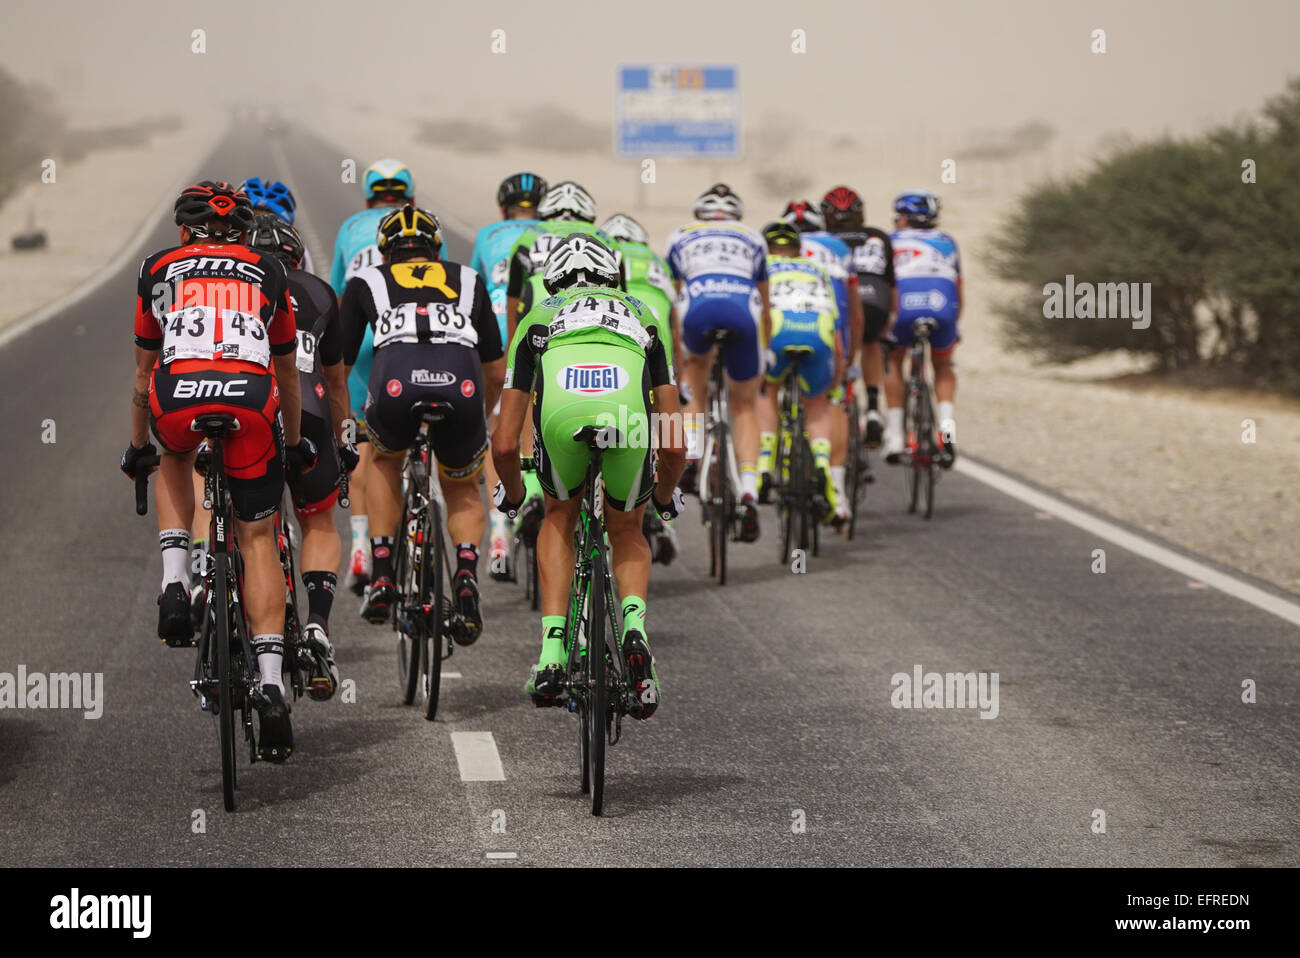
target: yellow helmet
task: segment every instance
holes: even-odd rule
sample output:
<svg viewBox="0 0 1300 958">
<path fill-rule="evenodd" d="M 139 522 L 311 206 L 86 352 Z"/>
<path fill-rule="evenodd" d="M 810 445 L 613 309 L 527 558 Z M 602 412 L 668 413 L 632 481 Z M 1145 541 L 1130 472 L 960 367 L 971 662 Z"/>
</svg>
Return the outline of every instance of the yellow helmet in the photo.
<svg viewBox="0 0 1300 958">
<path fill-rule="evenodd" d="M 376 243 L 382 255 L 390 258 L 395 252 L 406 250 L 423 252 L 432 257 L 442 249 L 443 241 L 440 226 L 435 216 L 430 212 L 408 204 L 384 216 L 378 227 Z"/>
</svg>

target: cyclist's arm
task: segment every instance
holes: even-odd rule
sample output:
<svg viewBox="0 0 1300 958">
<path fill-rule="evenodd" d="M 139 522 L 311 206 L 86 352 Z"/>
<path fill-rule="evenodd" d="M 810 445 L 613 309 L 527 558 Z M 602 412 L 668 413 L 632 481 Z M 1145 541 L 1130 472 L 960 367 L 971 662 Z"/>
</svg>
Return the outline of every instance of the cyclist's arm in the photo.
<svg viewBox="0 0 1300 958">
<path fill-rule="evenodd" d="M 521 501 L 525 494 L 520 463 L 520 439 L 529 405 L 536 366 L 536 359 L 527 330 L 511 338 L 503 387 L 497 424 L 492 433 L 492 452 L 494 465 L 507 493 L 512 501 Z"/>
<path fill-rule="evenodd" d="M 342 356 L 348 374 L 356 362 L 364 339 L 366 328 L 371 325 L 376 314 L 370 290 L 364 279 L 355 276 L 348 284 L 344 292 L 339 308 L 340 325 L 343 345 Z"/>
<path fill-rule="evenodd" d="M 280 402 L 286 446 L 295 446 L 300 441 L 301 411 L 300 379 L 297 368 L 297 346 L 296 321 L 286 281 L 282 298 L 272 319 L 268 335 L 280 397 Z"/>
<path fill-rule="evenodd" d="M 471 319 L 477 334 L 477 352 L 483 369 L 485 410 L 490 413 L 495 407 L 501 392 L 505 374 L 505 348 L 501 341 L 499 326 L 491 306 L 491 302 L 484 282 L 476 276 L 471 313 Z"/>
<path fill-rule="evenodd" d="M 159 349 L 146 349 L 137 345 L 135 350 L 136 354 L 136 369 L 134 373 L 131 412 L 131 444 L 137 448 L 143 448 L 149 440 L 148 430 L 150 417 L 149 386 L 151 375 L 159 353 Z"/>
<path fill-rule="evenodd" d="M 963 277 L 959 274 L 956 278 L 957 302 L 957 319 L 960 319 L 963 303 Z"/>
<path fill-rule="evenodd" d="M 858 279 L 855 273 L 850 273 L 849 292 L 848 298 L 850 311 L 850 339 L 851 353 L 845 357 L 846 367 L 853 364 L 854 358 L 861 345 L 865 321 L 859 289 Z"/>
<path fill-rule="evenodd" d="M 771 306 L 769 294 L 769 282 L 765 279 L 757 284 L 761 299 L 761 342 L 765 345 L 771 341 Z"/>
<path fill-rule="evenodd" d="M 342 335 L 337 300 L 331 295 L 326 297 L 329 316 L 318 348 L 318 352 L 327 391 L 332 427 L 339 442 L 343 443 L 343 422 L 350 416 L 348 391 L 343 361 Z"/>
</svg>

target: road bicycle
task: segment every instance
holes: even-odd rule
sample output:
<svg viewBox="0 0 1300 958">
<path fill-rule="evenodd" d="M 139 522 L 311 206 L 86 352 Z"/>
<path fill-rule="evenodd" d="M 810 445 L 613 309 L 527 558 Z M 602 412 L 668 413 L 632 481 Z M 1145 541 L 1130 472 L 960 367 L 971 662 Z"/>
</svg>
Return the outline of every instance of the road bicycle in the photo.
<svg viewBox="0 0 1300 958">
<path fill-rule="evenodd" d="M 790 561 L 793 547 L 815 556 L 819 554 L 819 523 L 830 508 L 824 490 L 816 482 L 811 448 L 806 434 L 805 411 L 799 376 L 800 363 L 814 353 L 812 346 L 790 345 L 782 351 L 789 359 L 789 365 L 780 383 L 780 418 L 775 461 L 774 498 L 781 524 L 779 563 L 784 565 Z"/>
<path fill-rule="evenodd" d="M 731 421 L 724 372 L 724 353 L 729 344 L 737 338 L 733 330 L 715 329 L 708 335 L 716 350 L 709 377 L 704 434 L 705 440 L 698 473 L 698 486 L 701 505 L 701 521 L 709 528 L 710 574 L 721 586 L 726 584 L 727 562 L 727 543 L 738 538 L 738 525 L 736 513 L 740 480 L 731 431 Z"/>
<path fill-rule="evenodd" d="M 934 502 L 934 488 L 940 473 L 940 451 L 936 437 L 932 392 L 926 374 L 930 337 L 937 324 L 932 318 L 920 318 L 913 325 L 914 340 L 909 350 L 909 367 L 907 372 L 904 411 L 905 456 L 904 460 L 905 504 L 909 513 L 916 513 L 920 507 L 925 520 L 931 519 Z"/>
</svg>

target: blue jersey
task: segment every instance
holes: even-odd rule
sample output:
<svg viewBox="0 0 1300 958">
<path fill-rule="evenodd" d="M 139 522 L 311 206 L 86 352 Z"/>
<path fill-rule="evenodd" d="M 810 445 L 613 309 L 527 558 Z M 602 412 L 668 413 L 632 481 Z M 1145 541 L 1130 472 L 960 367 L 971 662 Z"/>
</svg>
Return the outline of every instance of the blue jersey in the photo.
<svg viewBox="0 0 1300 958">
<path fill-rule="evenodd" d="M 831 280 L 838 312 L 836 328 L 847 338 L 850 310 L 850 279 L 856 286 L 856 273 L 853 266 L 853 255 L 849 246 L 841 239 L 828 232 L 820 231 L 801 235 L 801 254 L 821 267 Z"/>
<path fill-rule="evenodd" d="M 510 254 L 515 242 L 524 231 L 534 226 L 538 220 L 501 220 L 483 227 L 477 234 L 469 267 L 481 275 L 487 287 L 493 311 L 498 321 L 504 343 L 506 336 L 506 312 Z"/>
<path fill-rule="evenodd" d="M 363 209 L 345 220 L 338 231 L 330 274 L 330 283 L 337 295 L 341 297 L 348 281 L 361 270 L 370 266 L 378 266 L 382 261 L 376 241 L 379 222 L 393 210 L 386 207 Z"/>
<path fill-rule="evenodd" d="M 942 319 L 957 319 L 959 303 L 957 282 L 961 274 L 958 250 L 952 237 L 940 230 L 904 228 L 890 234 L 894 255 L 894 264 L 900 316 L 931 316 Z"/>
</svg>

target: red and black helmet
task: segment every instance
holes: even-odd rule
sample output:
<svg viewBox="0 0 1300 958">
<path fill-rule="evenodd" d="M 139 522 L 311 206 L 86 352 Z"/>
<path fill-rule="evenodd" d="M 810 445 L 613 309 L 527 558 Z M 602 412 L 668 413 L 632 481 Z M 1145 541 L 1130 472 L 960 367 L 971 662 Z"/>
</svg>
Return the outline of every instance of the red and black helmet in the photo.
<svg viewBox="0 0 1300 958">
<path fill-rule="evenodd" d="M 860 226 L 864 223 L 865 212 L 863 201 L 856 191 L 846 186 L 838 186 L 827 192 L 821 202 L 820 206 L 828 225 L 839 228 L 848 228 Z"/>
<path fill-rule="evenodd" d="M 218 221 L 228 228 L 211 233 L 221 232 L 228 236 L 248 232 L 253 226 L 254 221 L 252 207 L 247 195 L 228 182 L 205 180 L 184 189 L 174 204 L 176 224 L 188 227 L 198 236 L 209 236 L 208 224 Z"/>
<path fill-rule="evenodd" d="M 823 217 L 819 211 L 811 202 L 804 200 L 789 201 L 782 214 L 784 220 L 794 225 L 799 232 L 814 232 L 824 230 L 826 225 Z"/>
</svg>

